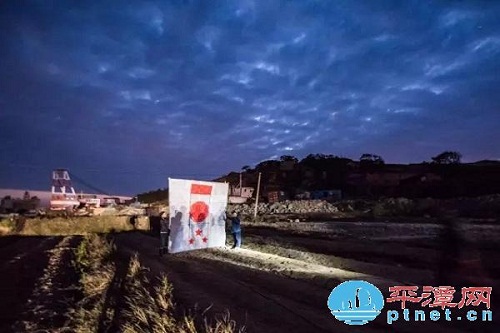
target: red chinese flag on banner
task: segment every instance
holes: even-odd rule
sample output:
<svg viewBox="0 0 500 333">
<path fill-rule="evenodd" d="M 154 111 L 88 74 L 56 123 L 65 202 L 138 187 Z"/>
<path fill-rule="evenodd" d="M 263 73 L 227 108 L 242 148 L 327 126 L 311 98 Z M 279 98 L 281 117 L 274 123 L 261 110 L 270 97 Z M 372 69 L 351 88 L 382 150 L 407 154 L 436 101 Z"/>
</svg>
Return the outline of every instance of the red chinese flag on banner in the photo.
<svg viewBox="0 0 500 333">
<path fill-rule="evenodd" d="M 210 202 L 212 190 L 212 186 L 199 184 L 191 184 L 189 218 L 190 216 L 189 225 L 190 237 L 188 241 L 191 246 L 195 248 L 203 248 L 208 246 L 209 233 L 208 220 L 210 213 Z"/>
<path fill-rule="evenodd" d="M 169 186 L 169 206 L 170 218 L 169 253 L 175 253 L 193 250 L 204 249 L 214 247 L 223 247 L 226 242 L 226 228 L 225 212 L 227 208 L 228 190 L 229 192 L 228 184 L 216 182 L 210 182 L 194 180 L 176 179 L 169 178 L 168 182 Z"/>
</svg>

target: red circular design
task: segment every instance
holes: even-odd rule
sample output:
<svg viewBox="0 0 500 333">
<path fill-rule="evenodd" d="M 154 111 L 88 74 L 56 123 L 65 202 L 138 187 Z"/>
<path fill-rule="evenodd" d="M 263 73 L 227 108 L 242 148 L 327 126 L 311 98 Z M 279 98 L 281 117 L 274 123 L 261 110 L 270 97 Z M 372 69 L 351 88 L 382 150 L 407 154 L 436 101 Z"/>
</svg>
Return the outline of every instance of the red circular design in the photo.
<svg viewBox="0 0 500 333">
<path fill-rule="evenodd" d="M 209 210 L 209 208 L 207 204 L 201 201 L 200 201 L 193 203 L 190 208 L 190 214 L 193 221 L 198 223 L 202 222 L 207 218 Z"/>
</svg>

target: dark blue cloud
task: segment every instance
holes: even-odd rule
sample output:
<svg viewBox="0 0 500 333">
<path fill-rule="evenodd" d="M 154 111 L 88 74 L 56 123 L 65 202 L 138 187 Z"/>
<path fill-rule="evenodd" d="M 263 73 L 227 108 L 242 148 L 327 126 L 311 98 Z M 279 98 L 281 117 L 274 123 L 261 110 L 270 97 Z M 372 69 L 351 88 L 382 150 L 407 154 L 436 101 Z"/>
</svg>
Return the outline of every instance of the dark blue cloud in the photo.
<svg viewBox="0 0 500 333">
<path fill-rule="evenodd" d="M 80 1 L 68 2 L 32 0 L 3 2 L 0 9 L 0 145 L 3 162 L 0 166 L 0 187 L 47 187 L 50 169 L 65 167 L 111 191 L 130 193 L 166 186 L 166 177 L 211 178 L 270 157 L 290 154 L 300 157 L 317 152 L 336 154 L 356 159 L 365 151 L 380 154 L 389 162 L 421 162 L 444 150 L 460 150 L 466 160 L 499 159 L 500 98 L 498 94 L 500 65 L 500 4 L 490 1 L 240 1 Z"/>
</svg>

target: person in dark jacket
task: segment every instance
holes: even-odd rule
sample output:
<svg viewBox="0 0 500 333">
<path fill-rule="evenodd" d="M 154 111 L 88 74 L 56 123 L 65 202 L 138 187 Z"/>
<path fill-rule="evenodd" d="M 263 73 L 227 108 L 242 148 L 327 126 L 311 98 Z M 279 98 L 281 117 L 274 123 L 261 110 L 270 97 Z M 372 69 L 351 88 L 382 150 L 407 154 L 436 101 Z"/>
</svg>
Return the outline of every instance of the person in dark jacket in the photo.
<svg viewBox="0 0 500 333">
<path fill-rule="evenodd" d="M 241 246 L 242 241 L 241 232 L 241 224 L 240 217 L 238 213 L 233 213 L 231 216 L 231 230 L 233 237 L 234 241 L 234 245 L 232 246 L 233 250 L 235 248 L 240 248 Z"/>
<path fill-rule="evenodd" d="M 166 212 L 161 212 L 160 217 L 160 241 L 161 243 L 159 252 L 161 257 L 164 253 L 168 253 L 168 242 L 170 231 L 169 224 L 169 220 L 167 216 Z"/>
</svg>

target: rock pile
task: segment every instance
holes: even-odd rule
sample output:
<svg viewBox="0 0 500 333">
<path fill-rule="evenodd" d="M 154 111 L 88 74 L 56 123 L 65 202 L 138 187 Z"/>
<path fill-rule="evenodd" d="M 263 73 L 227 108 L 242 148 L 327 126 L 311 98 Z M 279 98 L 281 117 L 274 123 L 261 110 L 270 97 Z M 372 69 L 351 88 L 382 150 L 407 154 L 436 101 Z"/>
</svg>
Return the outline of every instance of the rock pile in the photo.
<svg viewBox="0 0 500 333">
<path fill-rule="evenodd" d="M 274 203 L 258 203 L 257 215 L 282 215 L 307 214 L 348 214 L 353 213 L 373 217 L 407 216 L 420 217 L 432 217 L 441 216 L 443 211 L 454 212 L 459 216 L 483 218 L 496 217 L 500 216 L 500 194 L 472 198 L 439 199 L 425 198 L 416 199 L 398 198 L 381 198 L 377 200 L 358 199 L 346 200 L 332 203 L 322 200 L 306 200 L 286 201 Z M 163 202 L 152 205 L 145 209 L 143 214 L 137 214 L 143 210 L 136 209 L 126 209 L 121 212 L 116 210 L 109 209 L 103 209 L 100 215 L 137 215 L 158 216 L 161 211 L 169 212 L 168 206 Z M 237 212 L 245 216 L 253 216 L 255 204 L 228 204 L 227 212 Z"/>
<path fill-rule="evenodd" d="M 124 207 L 124 208 L 118 211 L 118 215 L 131 216 L 140 216 L 145 215 L 146 211 L 146 210 L 142 208 L 130 207 Z"/>
<path fill-rule="evenodd" d="M 286 214 L 318 213 L 335 213 L 339 211 L 335 205 L 322 200 L 301 200 L 299 201 L 286 201 L 269 204 L 267 203 L 259 203 L 257 210 L 259 215 Z M 254 213 L 255 205 L 242 204 L 240 205 L 228 205 L 228 211 L 233 212 L 237 212 L 243 215 L 250 215 Z"/>
<path fill-rule="evenodd" d="M 94 208 L 91 215 L 98 216 L 141 216 L 146 214 L 146 210 L 142 208 L 126 207 L 122 207 L 108 206 L 110 207 L 106 207 Z"/>
</svg>

